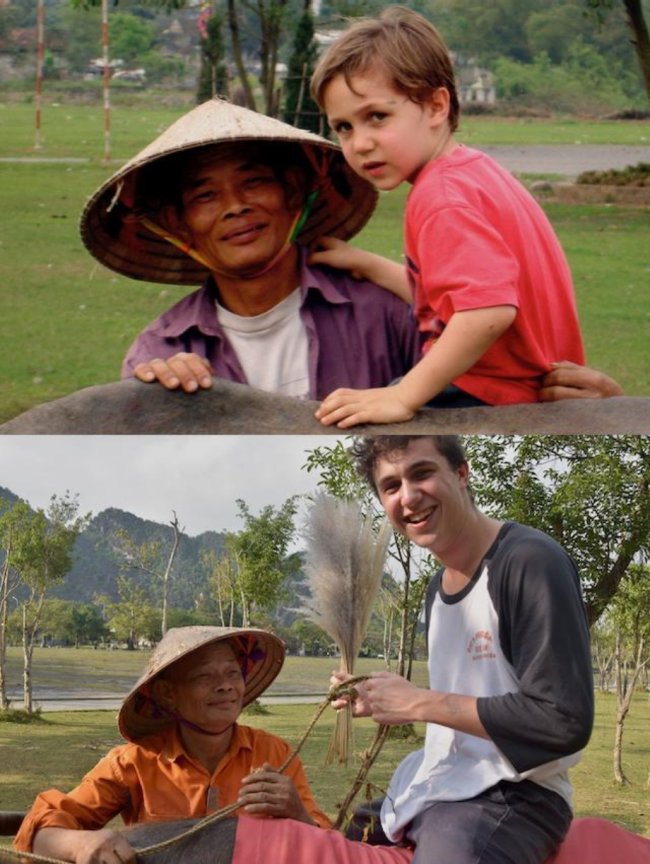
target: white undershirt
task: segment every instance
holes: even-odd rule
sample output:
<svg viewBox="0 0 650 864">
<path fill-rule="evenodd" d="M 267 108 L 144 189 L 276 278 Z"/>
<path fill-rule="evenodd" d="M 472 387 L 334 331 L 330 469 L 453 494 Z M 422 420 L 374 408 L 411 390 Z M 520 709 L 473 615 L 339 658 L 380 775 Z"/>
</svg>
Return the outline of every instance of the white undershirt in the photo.
<svg viewBox="0 0 650 864">
<path fill-rule="evenodd" d="M 296 288 L 291 294 L 271 309 L 259 315 L 251 317 L 236 315 L 216 302 L 217 317 L 238 357 L 249 384 L 263 390 L 293 397 L 309 398 L 308 361 L 308 343 L 307 334 L 299 314 L 301 301 L 300 289 Z"/>
</svg>

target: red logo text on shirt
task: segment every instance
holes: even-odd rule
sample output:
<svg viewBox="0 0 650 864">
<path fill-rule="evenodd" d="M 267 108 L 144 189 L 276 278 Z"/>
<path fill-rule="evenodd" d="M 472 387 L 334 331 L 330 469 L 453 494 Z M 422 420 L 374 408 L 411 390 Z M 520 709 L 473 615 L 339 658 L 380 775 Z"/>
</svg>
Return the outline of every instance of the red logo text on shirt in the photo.
<svg viewBox="0 0 650 864">
<path fill-rule="evenodd" d="M 467 648 L 467 653 L 471 654 L 471 660 L 494 659 L 496 656 L 493 649 L 493 637 L 489 631 L 481 630 L 476 632 L 469 642 Z"/>
</svg>

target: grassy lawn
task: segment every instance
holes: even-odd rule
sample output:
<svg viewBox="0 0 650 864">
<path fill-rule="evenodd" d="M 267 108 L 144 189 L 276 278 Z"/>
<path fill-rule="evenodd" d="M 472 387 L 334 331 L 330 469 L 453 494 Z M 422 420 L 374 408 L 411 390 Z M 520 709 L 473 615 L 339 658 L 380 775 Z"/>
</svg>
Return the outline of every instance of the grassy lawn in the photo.
<svg viewBox="0 0 650 864">
<path fill-rule="evenodd" d="M 70 788 L 109 748 L 120 741 L 113 711 L 45 712 L 38 722 L 27 724 L 0 722 L 0 763 L 3 769 L 0 809 L 25 809 L 39 790 L 51 787 Z M 572 772 L 576 814 L 608 818 L 650 838 L 650 697 L 641 690 L 634 698 L 624 731 L 624 768 L 630 783 L 622 788 L 613 781 L 612 762 L 616 700 L 612 695 L 597 693 L 595 729 L 582 761 Z M 145 663 L 146 652 L 106 651 L 87 649 L 37 649 L 34 668 L 36 685 L 72 689 L 83 686 L 88 692 L 114 689 L 123 693 L 134 683 Z M 323 765 L 334 723 L 333 712 L 325 711 L 306 743 L 301 754 L 318 800 L 328 813 L 334 814 L 356 771 L 354 760 L 347 767 Z M 273 689 L 279 693 L 325 691 L 331 670 L 337 662 L 331 658 L 289 658 Z M 268 706 L 266 715 L 246 715 L 244 722 L 267 729 L 297 744 L 314 715 L 316 705 L 275 705 Z M 422 745 L 422 739 L 389 739 L 370 777 L 379 795 L 399 761 L 410 751 Z M 369 743 L 375 730 L 370 720 L 355 722 L 355 753 L 360 753 Z M 18 648 L 9 651 L 8 679 L 16 684 L 20 678 L 20 660 Z M 424 662 L 417 662 L 414 680 L 422 685 L 427 677 Z M 379 668 L 379 660 L 359 662 L 359 672 Z M 415 730 L 421 736 L 424 728 Z"/>
<path fill-rule="evenodd" d="M 36 647 L 34 651 L 33 681 L 35 689 L 79 690 L 91 695 L 100 691 L 121 696 L 127 693 L 139 677 L 148 658 L 148 651 L 107 650 L 84 647 L 79 649 L 69 648 L 44 648 Z M 328 688 L 331 671 L 339 664 L 336 658 L 301 658 L 288 656 L 280 674 L 268 690 L 269 694 L 282 694 L 309 693 L 324 694 Z M 6 677 L 10 687 L 17 688 L 22 694 L 22 649 L 10 646 L 7 651 Z M 357 671 L 362 674 L 383 667 L 383 661 L 360 658 L 357 664 Z M 425 685 L 427 678 L 426 665 L 424 661 L 414 661 L 413 681 Z"/>
<path fill-rule="evenodd" d="M 33 105 L 0 103 L 0 161 L 0 172 L 4 214 L 0 226 L 0 277 L 4 302 L 0 333 L 3 354 L 0 382 L 0 423 L 37 404 L 88 386 L 117 380 L 123 355 L 140 328 L 186 293 L 186 289 L 135 281 L 116 275 L 97 264 L 83 247 L 78 232 L 79 215 L 88 196 L 113 171 L 181 113 L 180 107 L 117 106 L 112 113 L 112 165 L 103 164 L 103 121 L 101 105 L 45 104 L 43 112 L 43 149 L 34 153 Z M 647 253 L 648 211 L 602 206 L 563 206 L 545 205 L 573 267 L 589 363 L 614 375 L 629 395 L 647 395 L 650 390 L 648 365 L 649 323 L 647 288 L 650 265 Z M 462 138 L 475 145 L 573 142 L 643 144 L 650 135 L 650 124 L 642 122 L 530 121 L 469 117 L 464 120 Z M 401 215 L 405 189 L 383 196 L 377 213 L 358 242 L 398 259 L 401 248 Z"/>
</svg>

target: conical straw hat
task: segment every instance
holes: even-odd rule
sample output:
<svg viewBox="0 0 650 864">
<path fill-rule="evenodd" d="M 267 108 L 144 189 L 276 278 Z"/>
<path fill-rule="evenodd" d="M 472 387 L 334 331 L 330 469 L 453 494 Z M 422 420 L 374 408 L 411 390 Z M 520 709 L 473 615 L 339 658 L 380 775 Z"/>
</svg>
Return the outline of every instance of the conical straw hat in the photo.
<svg viewBox="0 0 650 864">
<path fill-rule="evenodd" d="M 279 673 L 283 665 L 285 654 L 283 642 L 276 636 L 267 631 L 253 628 L 202 626 L 188 626 L 169 629 L 155 648 L 143 674 L 126 697 L 118 715 L 118 727 L 124 738 L 133 741 L 171 726 L 176 721 L 161 709 L 152 697 L 151 685 L 158 675 L 179 660 L 207 645 L 223 641 L 230 641 L 239 656 L 245 681 L 244 706 L 253 701 L 266 690 Z"/>
<path fill-rule="evenodd" d="M 276 142 L 275 146 L 285 143 L 302 149 L 314 171 L 314 186 L 318 188 L 318 195 L 297 240 L 307 246 L 321 236 L 330 235 L 345 239 L 352 237 L 365 225 L 376 205 L 377 194 L 373 187 L 353 172 L 346 163 L 337 145 L 320 136 L 220 99 L 212 99 L 198 106 L 180 118 L 111 177 L 93 194 L 82 213 L 80 229 L 83 241 L 93 256 L 108 268 L 135 279 L 172 284 L 201 284 L 209 274 L 206 268 L 183 251 L 143 226 L 137 217 L 143 203 L 138 200 L 137 182 L 142 169 L 174 154 L 209 145 L 232 142 Z"/>
</svg>

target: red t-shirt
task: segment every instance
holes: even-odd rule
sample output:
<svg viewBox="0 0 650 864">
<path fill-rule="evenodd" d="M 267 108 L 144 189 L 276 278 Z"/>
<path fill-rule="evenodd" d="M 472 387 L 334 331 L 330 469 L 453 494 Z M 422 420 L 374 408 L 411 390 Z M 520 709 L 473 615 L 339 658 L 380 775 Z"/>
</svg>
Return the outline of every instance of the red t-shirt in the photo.
<svg viewBox="0 0 650 864">
<path fill-rule="evenodd" d="M 482 152 L 461 145 L 448 155 L 432 161 L 421 171 L 409 195 L 405 215 L 405 257 L 413 288 L 414 310 L 420 331 L 425 334 L 425 351 L 441 333 L 454 312 L 504 305 L 514 306 L 518 311 L 513 323 L 472 367 L 452 383 L 489 404 L 507 404 L 537 401 L 542 376 L 550 370 L 552 361 L 569 360 L 582 365 L 585 361 L 570 270 L 558 240 L 540 205 L 515 178 Z"/>
</svg>

